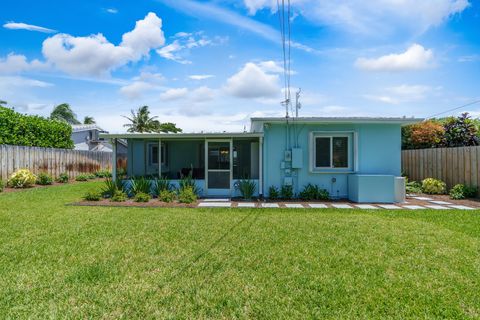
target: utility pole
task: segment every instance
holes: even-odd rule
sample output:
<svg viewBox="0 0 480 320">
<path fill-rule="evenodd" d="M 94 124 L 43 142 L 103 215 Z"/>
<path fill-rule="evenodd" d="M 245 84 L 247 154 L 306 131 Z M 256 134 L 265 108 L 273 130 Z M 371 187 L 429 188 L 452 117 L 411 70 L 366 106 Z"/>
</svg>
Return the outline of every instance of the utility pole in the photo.
<svg viewBox="0 0 480 320">
<path fill-rule="evenodd" d="M 296 103 L 295 107 L 296 111 L 296 118 L 298 118 L 299 109 L 301 109 L 301 104 L 299 100 L 300 100 L 301 88 L 299 88 L 299 89 L 296 93 Z"/>
</svg>

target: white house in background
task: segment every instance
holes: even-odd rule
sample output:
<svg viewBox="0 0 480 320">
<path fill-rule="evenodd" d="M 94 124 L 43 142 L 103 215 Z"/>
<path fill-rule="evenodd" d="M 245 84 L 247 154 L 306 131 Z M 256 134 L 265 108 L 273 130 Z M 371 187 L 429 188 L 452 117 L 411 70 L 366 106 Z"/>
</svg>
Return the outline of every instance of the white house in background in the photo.
<svg viewBox="0 0 480 320">
<path fill-rule="evenodd" d="M 109 141 L 99 137 L 99 133 L 109 133 L 95 124 L 87 125 L 82 124 L 80 125 L 72 125 L 72 133 L 71 138 L 75 144 L 74 150 L 95 151 L 112 152 L 112 147 Z"/>
</svg>

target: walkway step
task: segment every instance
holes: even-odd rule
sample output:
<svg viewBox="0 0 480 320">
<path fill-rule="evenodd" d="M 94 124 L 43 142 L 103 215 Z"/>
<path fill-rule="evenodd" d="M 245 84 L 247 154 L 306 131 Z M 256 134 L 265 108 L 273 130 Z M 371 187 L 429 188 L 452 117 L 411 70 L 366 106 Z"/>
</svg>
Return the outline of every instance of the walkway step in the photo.
<svg viewBox="0 0 480 320">
<path fill-rule="evenodd" d="M 231 207 L 232 204 L 229 202 L 202 202 L 198 204 L 198 207 Z"/>
<path fill-rule="evenodd" d="M 414 210 L 426 209 L 427 208 L 417 205 L 403 205 L 403 208 Z"/>
<path fill-rule="evenodd" d="M 425 201 L 430 201 L 434 200 L 434 199 L 426 197 L 411 197 L 414 199 Z"/>
<path fill-rule="evenodd" d="M 279 205 L 276 203 L 263 203 L 260 205 L 264 208 L 279 208 Z"/>
<path fill-rule="evenodd" d="M 449 207 L 462 210 L 475 210 L 474 208 L 462 205 L 450 205 Z"/>
<path fill-rule="evenodd" d="M 245 208 L 254 208 L 256 207 L 255 203 L 243 203 L 241 202 L 237 204 L 238 207 Z"/>
<path fill-rule="evenodd" d="M 382 208 L 392 210 L 402 209 L 403 208 L 395 205 L 391 205 L 387 204 L 388 205 L 378 205 Z"/>
<path fill-rule="evenodd" d="M 437 201 L 433 200 L 428 202 L 439 205 L 453 205 L 453 203 L 442 201 Z"/>
<path fill-rule="evenodd" d="M 204 201 L 202 202 L 227 202 L 231 201 L 227 198 L 207 198 L 202 200 Z"/>
<path fill-rule="evenodd" d="M 335 208 L 342 209 L 352 209 L 353 207 L 347 204 L 333 204 L 331 205 Z"/>
<path fill-rule="evenodd" d="M 302 204 L 288 203 L 284 205 L 286 206 L 284 207 L 291 208 L 304 208 Z"/>
<path fill-rule="evenodd" d="M 363 204 L 354 205 L 358 208 L 363 209 L 379 209 L 379 208 L 372 205 L 364 204 Z"/>
<path fill-rule="evenodd" d="M 438 210 L 445 210 L 450 208 L 444 206 L 438 205 L 426 205 L 427 208 Z"/>
<path fill-rule="evenodd" d="M 324 204 L 312 203 L 310 204 L 306 204 L 311 208 L 328 208 L 328 206 Z"/>
</svg>

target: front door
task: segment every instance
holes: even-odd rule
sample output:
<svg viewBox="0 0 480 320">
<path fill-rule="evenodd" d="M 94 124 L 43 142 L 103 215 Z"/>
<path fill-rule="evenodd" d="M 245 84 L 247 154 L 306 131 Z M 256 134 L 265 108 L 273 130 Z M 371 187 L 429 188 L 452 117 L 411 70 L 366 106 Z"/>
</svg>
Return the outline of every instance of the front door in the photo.
<svg viewBox="0 0 480 320">
<path fill-rule="evenodd" d="M 231 196 L 232 164 L 232 140 L 215 140 L 213 141 L 206 141 L 206 173 L 207 195 L 212 196 Z"/>
</svg>

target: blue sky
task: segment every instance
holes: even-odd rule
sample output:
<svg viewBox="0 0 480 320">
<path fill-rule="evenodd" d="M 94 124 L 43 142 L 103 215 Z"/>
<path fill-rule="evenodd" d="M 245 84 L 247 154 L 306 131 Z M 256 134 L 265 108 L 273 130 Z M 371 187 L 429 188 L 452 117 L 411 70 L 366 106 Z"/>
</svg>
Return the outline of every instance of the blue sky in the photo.
<svg viewBox="0 0 480 320">
<path fill-rule="evenodd" d="M 95 117 L 99 125 L 113 132 L 124 132 L 122 115 L 127 115 L 131 109 L 147 104 L 162 121 L 174 121 L 187 131 L 243 130 L 250 116 L 280 116 L 285 113 L 280 104 L 282 98 L 283 60 L 275 0 L 201 1 L 182 0 L 122 1 L 91 0 L 87 1 L 47 1 L 5 0 L 0 14 L 0 97 L 21 112 L 48 115 L 55 104 L 69 102 L 80 118 L 89 115 Z M 291 80 L 292 92 L 302 87 L 302 108 L 300 114 L 304 116 L 408 116 L 424 117 L 480 99 L 480 2 L 472 0 L 373 0 L 368 2 L 357 0 L 292 0 L 291 26 L 293 47 L 291 54 Z M 468 111 L 480 117 L 480 103 L 454 112 Z"/>
</svg>

